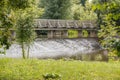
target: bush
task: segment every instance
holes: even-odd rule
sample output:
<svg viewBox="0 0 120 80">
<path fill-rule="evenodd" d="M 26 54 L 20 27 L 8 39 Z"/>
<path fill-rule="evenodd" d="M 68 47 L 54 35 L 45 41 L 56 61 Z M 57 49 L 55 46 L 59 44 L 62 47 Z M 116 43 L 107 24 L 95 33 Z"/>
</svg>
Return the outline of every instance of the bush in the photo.
<svg viewBox="0 0 120 80">
<path fill-rule="evenodd" d="M 54 79 L 56 80 L 57 78 L 59 80 L 61 77 L 61 75 L 56 73 L 47 73 L 43 75 L 43 77 L 45 80 Z"/>
</svg>

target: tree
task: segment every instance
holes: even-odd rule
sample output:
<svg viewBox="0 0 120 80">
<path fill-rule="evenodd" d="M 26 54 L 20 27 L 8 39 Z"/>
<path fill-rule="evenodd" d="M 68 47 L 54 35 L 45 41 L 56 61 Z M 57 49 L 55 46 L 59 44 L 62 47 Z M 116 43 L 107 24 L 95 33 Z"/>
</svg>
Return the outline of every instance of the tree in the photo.
<svg viewBox="0 0 120 80">
<path fill-rule="evenodd" d="M 72 13 L 71 15 L 71 9 L 72 1 L 70 0 L 48 0 L 47 2 L 46 0 L 45 10 L 45 14 L 44 12 L 43 18 L 50 19 L 72 19 L 72 15 L 71 17 Z"/>
<path fill-rule="evenodd" d="M 16 29 L 16 31 L 17 35 L 16 33 L 17 43 L 18 41 L 21 46 L 22 50 L 22 54 L 24 59 L 29 57 L 29 49 L 31 44 L 34 40 L 35 38 L 34 23 L 34 17 L 33 16 L 29 14 L 29 11 L 28 13 L 25 9 L 25 11 L 20 11 L 19 13 L 19 17 L 16 24 L 17 31 Z M 28 47 L 28 51 L 26 54 L 25 47 Z M 25 14 L 22 14 L 23 13 Z"/>
<path fill-rule="evenodd" d="M 92 9 L 92 3 L 89 3 L 89 1 L 86 1 L 85 6 L 80 5 L 82 4 L 77 5 L 79 4 L 74 5 L 73 10 L 74 14 L 73 18 L 76 20 L 96 20 L 97 19 L 97 15 L 96 14 Z"/>
<path fill-rule="evenodd" d="M 13 9 L 23 9 L 31 7 L 35 4 L 36 4 L 36 0 L 8 0 L 8 2 L 9 6 Z"/>
<path fill-rule="evenodd" d="M 100 25 L 102 24 L 102 15 L 105 14 L 103 13 L 107 11 L 102 12 L 104 11 L 102 11 L 103 7 L 104 7 L 106 6 L 101 6 L 110 0 L 92 0 L 92 2 L 94 5 L 93 4 L 93 9 L 97 15 L 97 19 L 98 17 L 97 21 L 97 25 L 100 29 Z"/>
<path fill-rule="evenodd" d="M 80 0 L 80 3 L 83 5 L 81 6 L 85 6 L 85 4 L 87 0 Z"/>
<path fill-rule="evenodd" d="M 33 19 L 32 15 L 33 17 L 32 13 L 38 11 L 34 8 L 36 7 L 35 4 L 36 3 L 35 0 L 0 0 L 0 27 L 2 27 L 2 30 L 0 32 L 0 41 L 1 47 L 4 47 L 5 45 L 5 49 L 8 49 L 10 45 L 11 40 L 10 40 L 12 35 L 11 34 L 11 29 L 10 31 L 11 27 L 13 30 L 13 26 L 15 29 L 17 26 L 17 40 L 20 44 L 21 42 L 23 53 L 23 58 L 25 58 L 24 43 L 28 45 L 26 46 L 30 46 L 30 44 L 33 40 L 34 38 L 33 23 Z M 21 14 L 19 15 L 18 16 L 18 11 Z M 36 14 L 33 16 L 35 17 L 38 15 Z M 25 32 L 25 33 L 22 32 L 26 31 Z M 21 17 L 16 17 L 19 16 Z"/>
<path fill-rule="evenodd" d="M 8 3 L 8 1 L 6 0 L 0 0 L 0 29 L 1 27 L 0 34 L 0 48 L 4 48 L 4 51 L 7 49 L 8 49 L 11 44 L 11 34 L 10 29 L 14 26 L 15 22 L 15 19 L 13 10 L 10 9 Z M 1 52 L 4 53 L 5 53 L 5 52 Z"/>
<path fill-rule="evenodd" d="M 109 0 L 104 0 L 104 3 L 103 1 L 102 6 L 101 3 L 100 3 L 96 5 L 95 4 L 93 8 L 96 12 L 96 10 L 100 12 L 99 14 L 101 15 L 98 15 L 102 18 L 100 18 L 101 20 L 99 34 L 98 34 L 100 38 L 104 38 L 103 39 L 101 42 L 104 47 L 111 50 L 116 50 L 117 52 L 117 54 L 120 58 L 120 37 L 119 39 L 120 35 L 119 37 L 120 33 L 120 9 L 119 11 L 120 5 L 119 6 L 120 2 L 119 0 L 115 0 L 114 1 L 112 0 L 111 0 L 107 1 Z"/>
<path fill-rule="evenodd" d="M 38 17 L 39 16 L 39 12 L 36 10 L 38 10 L 37 5 L 36 5 L 31 2 L 31 6 L 25 8 L 19 9 L 15 12 L 18 14 L 15 14 L 19 17 L 17 17 L 16 28 L 16 34 L 17 42 L 21 45 L 22 51 L 22 55 L 24 59 L 27 58 L 29 58 L 29 52 L 30 46 L 33 42 L 36 36 L 34 29 L 35 23 L 34 24 L 34 19 Z M 28 49 L 27 53 L 26 50 L 24 49 L 28 48 Z"/>
</svg>

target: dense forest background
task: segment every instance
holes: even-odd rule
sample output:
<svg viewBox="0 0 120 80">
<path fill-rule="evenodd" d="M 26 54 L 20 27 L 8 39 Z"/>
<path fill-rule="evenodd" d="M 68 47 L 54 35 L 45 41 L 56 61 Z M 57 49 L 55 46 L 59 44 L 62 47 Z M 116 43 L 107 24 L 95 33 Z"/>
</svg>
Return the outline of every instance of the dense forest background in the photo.
<svg viewBox="0 0 120 80">
<path fill-rule="evenodd" d="M 96 20 L 99 30 L 98 35 L 102 40 L 99 42 L 102 44 L 104 48 L 114 51 L 119 57 L 120 55 L 120 0 L 0 0 L 0 27 L 4 29 L 2 30 L 1 28 L 0 33 L 0 46 L 3 47 L 4 45 L 4 49 L 8 49 L 9 47 L 12 43 L 11 38 L 11 34 L 10 30 L 11 28 L 16 29 L 17 34 L 16 41 L 22 46 L 23 50 L 22 50 L 24 55 L 24 44 L 27 44 L 29 48 L 29 44 L 31 44 L 35 37 L 35 34 L 33 30 L 34 24 L 34 19 L 40 18 L 43 19 L 60 19 L 84 20 Z"/>
</svg>

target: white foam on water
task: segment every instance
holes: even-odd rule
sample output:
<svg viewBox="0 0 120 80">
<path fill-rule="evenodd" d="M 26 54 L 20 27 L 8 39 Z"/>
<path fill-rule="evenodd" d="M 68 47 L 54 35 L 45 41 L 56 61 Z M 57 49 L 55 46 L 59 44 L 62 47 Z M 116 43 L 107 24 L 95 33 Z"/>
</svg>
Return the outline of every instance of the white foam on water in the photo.
<svg viewBox="0 0 120 80">
<path fill-rule="evenodd" d="M 98 42 L 96 41 L 98 40 L 92 39 L 53 39 L 49 40 L 43 40 L 35 41 L 30 47 L 30 57 L 43 58 L 51 58 L 61 56 L 68 56 L 68 57 L 73 55 L 80 54 L 89 54 L 96 51 L 101 50 L 101 48 Z M 6 55 L 0 55 L 0 57 L 11 57 L 15 58 L 22 57 L 22 54 L 20 45 L 16 44 L 14 44 L 9 48 L 10 49 L 6 51 Z"/>
</svg>

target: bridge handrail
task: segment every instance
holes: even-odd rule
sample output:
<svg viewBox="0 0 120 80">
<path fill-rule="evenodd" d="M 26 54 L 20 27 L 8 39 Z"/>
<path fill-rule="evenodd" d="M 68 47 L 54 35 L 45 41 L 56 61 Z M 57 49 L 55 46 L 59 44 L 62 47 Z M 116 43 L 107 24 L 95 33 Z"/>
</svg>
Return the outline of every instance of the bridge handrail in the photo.
<svg viewBox="0 0 120 80">
<path fill-rule="evenodd" d="M 53 27 L 60 28 L 64 28 L 62 27 L 67 28 L 96 28 L 96 24 L 95 21 L 85 20 L 66 20 L 52 19 L 35 19 L 36 24 L 36 28 L 44 28 L 42 27 L 51 28 L 55 28 Z"/>
</svg>

